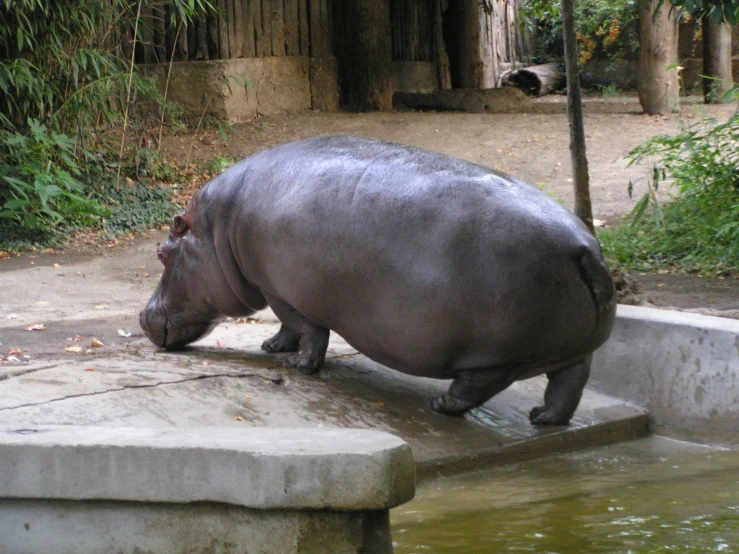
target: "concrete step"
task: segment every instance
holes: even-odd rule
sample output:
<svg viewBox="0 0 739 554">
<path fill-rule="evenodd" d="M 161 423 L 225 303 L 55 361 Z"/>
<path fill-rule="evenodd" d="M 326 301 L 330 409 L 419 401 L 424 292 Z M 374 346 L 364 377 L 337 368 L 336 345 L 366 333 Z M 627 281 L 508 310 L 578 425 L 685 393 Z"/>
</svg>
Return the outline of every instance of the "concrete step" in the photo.
<svg viewBox="0 0 739 554">
<path fill-rule="evenodd" d="M 333 333 L 325 366 L 318 375 L 306 376 L 282 366 L 283 355 L 265 354 L 260 348 L 262 341 L 276 332 L 279 324 L 268 315 L 264 321 L 239 323 L 231 321 L 218 327 L 214 333 L 186 351 L 175 353 L 159 351 L 144 338 L 137 338 L 116 349 L 71 358 L 7 365 L 0 368 L 0 419 L 4 424 L 163 427 L 194 426 L 360 428 L 387 431 L 411 444 L 420 478 L 575 450 L 580 448 L 632 439 L 648 434 L 648 417 L 644 409 L 587 389 L 571 424 L 566 427 L 535 427 L 528 422 L 528 410 L 542 402 L 546 379 L 542 377 L 517 383 L 465 417 L 449 417 L 432 412 L 429 399 L 448 388 L 448 382 L 407 376 L 386 368 L 359 354 Z"/>
</svg>

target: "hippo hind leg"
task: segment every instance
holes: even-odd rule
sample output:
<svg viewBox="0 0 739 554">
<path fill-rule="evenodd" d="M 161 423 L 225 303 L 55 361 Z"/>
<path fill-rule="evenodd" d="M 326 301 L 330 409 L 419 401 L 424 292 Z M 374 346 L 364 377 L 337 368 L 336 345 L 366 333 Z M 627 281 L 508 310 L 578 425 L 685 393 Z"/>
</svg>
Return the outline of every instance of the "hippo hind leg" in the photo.
<svg viewBox="0 0 739 554">
<path fill-rule="evenodd" d="M 530 421 L 535 424 L 567 425 L 579 404 L 585 386 L 589 377 L 592 355 L 589 355 L 583 359 L 571 365 L 547 374 L 548 382 L 544 397 L 544 405 L 533 408 L 530 413 Z"/>
<path fill-rule="evenodd" d="M 467 411 L 482 404 L 508 387 L 512 383 L 509 379 L 510 372 L 500 368 L 492 368 L 488 370 L 472 370 L 460 371 L 450 386 L 448 392 L 433 399 L 431 405 L 433 410 L 450 415 L 462 415 Z"/>
<path fill-rule="evenodd" d="M 297 338 L 297 353 L 288 357 L 285 361 L 285 366 L 294 367 L 304 374 L 311 374 L 315 372 L 323 365 L 329 339 L 329 330 L 312 323 L 288 304 L 276 298 L 265 295 L 269 305 L 283 324 L 283 327 L 273 339 L 277 338 L 285 327 L 288 328 L 282 338 Z M 289 332 L 295 333 L 293 337 Z"/>
<path fill-rule="evenodd" d="M 297 352 L 299 349 L 299 342 L 300 336 L 291 328 L 284 324 L 282 324 L 280 330 L 272 337 L 264 341 L 261 346 L 263 350 L 270 353 L 285 352 Z"/>
</svg>

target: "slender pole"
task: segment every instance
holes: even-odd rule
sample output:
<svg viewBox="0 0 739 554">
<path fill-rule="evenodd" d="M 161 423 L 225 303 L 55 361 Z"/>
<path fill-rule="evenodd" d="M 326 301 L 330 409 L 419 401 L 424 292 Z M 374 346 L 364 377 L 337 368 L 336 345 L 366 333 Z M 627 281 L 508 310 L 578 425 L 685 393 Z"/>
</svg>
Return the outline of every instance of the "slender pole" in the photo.
<svg viewBox="0 0 739 554">
<path fill-rule="evenodd" d="M 585 224 L 594 235 L 594 231 L 591 201 L 589 187 L 589 178 L 585 139 L 581 92 L 579 79 L 578 56 L 574 15 L 574 0 L 561 0 L 562 25 L 564 37 L 566 76 L 568 96 L 568 118 L 570 130 L 570 147 L 575 198 L 574 212 Z"/>
<path fill-rule="evenodd" d="M 172 68 L 176 50 L 177 42 L 181 30 L 183 26 L 183 21 L 180 21 L 179 25 L 178 25 L 171 52 L 165 84 L 165 89 L 163 95 L 164 101 L 166 102 L 168 94 L 168 89 L 170 82 Z M 163 130 L 163 126 L 165 118 L 165 107 L 163 103 L 161 110 L 161 115 L 159 132 L 157 144 L 157 153 L 160 153 Z"/>
<path fill-rule="evenodd" d="M 138 27 L 140 19 L 143 0 L 139 0 L 137 10 L 134 29 L 132 50 L 131 55 L 128 82 L 127 86 L 126 105 L 121 140 L 119 155 L 119 160 L 116 183 L 116 190 L 119 191 L 122 164 L 129 111 L 135 59 L 135 51 L 137 40 Z"/>
</svg>

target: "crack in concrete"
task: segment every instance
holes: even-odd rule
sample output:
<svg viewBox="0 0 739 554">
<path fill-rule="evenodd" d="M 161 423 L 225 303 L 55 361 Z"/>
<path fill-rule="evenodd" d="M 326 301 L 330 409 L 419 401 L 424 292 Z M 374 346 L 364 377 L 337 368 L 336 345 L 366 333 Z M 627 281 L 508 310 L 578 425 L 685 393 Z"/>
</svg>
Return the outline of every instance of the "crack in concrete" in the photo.
<svg viewBox="0 0 739 554">
<path fill-rule="evenodd" d="M 11 378 L 16 377 L 22 376 L 43 370 L 50 369 L 58 367 L 58 364 L 50 364 L 52 365 L 43 366 L 25 370 L 21 370 L 9 373 L 4 375 L 0 375 L 0 381 L 7 380 Z"/>
<path fill-rule="evenodd" d="M 30 403 L 4 408 L 0 408 L 0 411 L 5 411 L 50 404 L 70 399 L 79 398 L 119 392 L 131 389 L 138 389 L 153 388 L 162 386 L 179 384 L 194 381 L 218 378 L 235 378 L 239 379 L 253 377 L 266 378 L 276 384 L 282 384 L 285 379 L 281 376 L 270 379 L 257 373 L 221 373 L 215 374 L 199 375 L 185 379 L 147 384 L 129 385 L 113 389 L 109 389 L 87 393 L 75 394 L 49 400 L 42 402 Z"/>
</svg>

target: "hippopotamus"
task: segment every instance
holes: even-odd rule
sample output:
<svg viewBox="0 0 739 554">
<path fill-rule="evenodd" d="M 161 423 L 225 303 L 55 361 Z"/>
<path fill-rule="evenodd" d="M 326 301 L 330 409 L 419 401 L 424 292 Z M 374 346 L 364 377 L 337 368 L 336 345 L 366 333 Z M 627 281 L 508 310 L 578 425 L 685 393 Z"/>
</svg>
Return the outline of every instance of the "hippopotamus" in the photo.
<svg viewBox="0 0 739 554">
<path fill-rule="evenodd" d="M 530 410 L 531 423 L 566 425 L 576 410 L 590 373 L 591 353 L 609 337 L 615 317 L 615 290 L 596 239 L 576 216 L 541 191 L 512 176 L 456 158 L 410 146 L 351 136 L 330 136 L 283 144 L 243 159 L 206 184 L 171 225 L 168 239 L 156 251 L 165 267 L 160 282 L 140 317 L 141 326 L 155 346 L 176 350 L 204 336 L 226 317 L 244 317 L 270 306 L 283 325 L 262 347 L 266 352 L 292 352 L 285 363 L 308 375 L 322 368 L 331 329 L 361 353 L 387 367 L 410 375 L 453 380 L 447 392 L 432 400 L 434 411 L 459 415 L 483 403 L 518 380 L 546 374 L 548 378 L 543 404 Z"/>
</svg>

